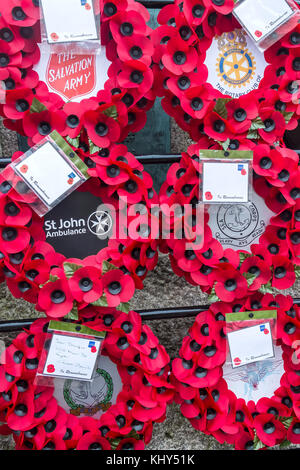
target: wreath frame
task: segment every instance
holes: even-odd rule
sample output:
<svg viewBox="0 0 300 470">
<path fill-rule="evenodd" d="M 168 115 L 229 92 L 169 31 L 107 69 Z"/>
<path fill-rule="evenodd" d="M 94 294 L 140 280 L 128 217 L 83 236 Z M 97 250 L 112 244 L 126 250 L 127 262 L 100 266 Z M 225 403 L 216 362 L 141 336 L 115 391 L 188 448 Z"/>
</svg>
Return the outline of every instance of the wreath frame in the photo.
<svg viewBox="0 0 300 470">
<path fill-rule="evenodd" d="M 151 439 L 153 422 L 162 422 L 165 418 L 166 407 L 173 397 L 173 387 L 168 380 L 170 358 L 148 326 L 143 325 L 140 316 L 131 310 L 128 315 L 113 308 L 93 307 L 81 311 L 79 323 L 97 330 L 105 330 L 107 334 L 104 340 L 102 353 L 110 358 L 117 366 L 122 382 L 122 389 L 119 393 L 116 402 L 104 412 L 98 420 L 91 417 L 78 417 L 68 413 L 60 406 L 52 395 L 54 390 L 33 383 L 47 330 L 49 318 L 38 319 L 26 330 L 19 334 L 5 350 L 5 363 L 0 366 L 1 382 L 0 413 L 3 424 L 0 428 L 2 434 L 13 434 L 17 450 L 60 450 L 73 449 L 84 450 L 88 449 L 107 450 L 111 449 L 122 450 L 142 449 Z M 147 401 L 142 393 L 147 393 Z"/>
<path fill-rule="evenodd" d="M 205 149 L 211 143 L 217 142 L 225 150 L 244 150 L 259 143 L 266 143 L 270 145 L 281 142 L 285 131 L 296 129 L 299 112 L 299 73 L 297 69 L 297 58 L 300 53 L 300 40 L 299 25 L 295 24 L 295 28 L 264 53 L 268 65 L 257 89 L 237 98 L 222 94 L 207 82 L 207 68 L 204 62 L 208 50 L 214 37 L 230 33 L 240 26 L 232 14 L 234 4 L 233 0 L 216 1 L 212 0 L 176 0 L 174 4 L 166 6 L 162 9 L 158 17 L 159 26 L 152 34 L 153 40 L 156 50 L 154 57 L 155 86 L 156 94 L 162 98 L 162 107 L 169 116 L 173 117 L 178 125 L 196 142 L 202 141 Z"/>
<path fill-rule="evenodd" d="M 38 44 L 40 37 L 40 28 L 39 23 L 41 12 L 38 3 L 31 0 L 10 0 L 0 7 L 1 16 L 0 31 L 1 59 L 0 78 L 3 82 L 5 101 L 0 107 L 0 113 L 3 117 L 5 126 L 28 138 L 30 146 L 36 143 L 53 130 L 57 130 L 62 135 L 75 147 L 81 150 L 85 158 L 114 143 L 123 141 L 130 132 L 136 132 L 145 126 L 146 120 L 146 111 L 152 107 L 155 97 L 151 91 L 153 73 L 150 66 L 153 49 L 149 36 L 151 29 L 146 23 L 151 18 L 146 8 L 133 0 L 107 0 L 100 2 L 101 18 L 101 42 L 106 48 L 106 56 L 111 63 L 103 90 L 98 90 L 97 96 L 78 102 L 65 102 L 55 93 L 51 93 L 32 68 L 39 60 L 40 55 Z M 138 55 L 134 54 L 138 50 Z"/>
<path fill-rule="evenodd" d="M 233 303 L 217 302 L 210 305 L 209 310 L 200 313 L 183 340 L 178 358 L 173 359 L 171 381 L 175 388 L 175 400 L 180 406 L 182 414 L 188 419 L 193 427 L 208 435 L 212 435 L 218 442 L 232 444 L 239 450 L 256 450 L 268 448 L 278 444 L 282 447 L 300 443 L 299 384 L 299 365 L 300 353 L 299 349 L 300 327 L 299 305 L 294 304 L 291 296 L 254 293 L 242 301 L 240 307 L 234 307 Z M 222 372 L 227 353 L 225 328 L 226 324 L 225 315 L 234 311 L 246 312 L 250 310 L 277 310 L 277 324 L 276 345 L 281 346 L 284 366 L 284 372 L 280 380 L 280 384 L 271 397 L 263 397 L 256 403 L 237 397 L 228 387 Z M 213 361 L 213 356 L 205 355 L 205 351 L 210 351 L 214 348 L 217 360 Z M 254 309 L 251 306 L 253 298 L 261 303 Z M 203 357 L 212 362 L 203 367 Z"/>
</svg>

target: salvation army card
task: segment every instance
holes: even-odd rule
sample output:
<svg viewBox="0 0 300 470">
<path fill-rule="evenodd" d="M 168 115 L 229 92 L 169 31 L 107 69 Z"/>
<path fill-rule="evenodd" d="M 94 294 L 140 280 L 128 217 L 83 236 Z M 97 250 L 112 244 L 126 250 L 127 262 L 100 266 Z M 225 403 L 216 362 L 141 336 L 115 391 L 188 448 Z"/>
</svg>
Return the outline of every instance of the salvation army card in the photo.
<svg viewBox="0 0 300 470">
<path fill-rule="evenodd" d="M 100 350 L 101 340 L 58 334 L 53 333 L 51 344 L 43 371 L 43 375 L 49 375 L 47 376 L 70 378 L 84 380 L 91 380 L 94 370 L 98 354 Z"/>
<path fill-rule="evenodd" d="M 76 42 L 94 40 L 98 39 L 98 34 L 93 4 L 93 0 L 41 0 L 41 3 L 46 32 L 47 40 L 50 44 L 69 42 Z"/>
<path fill-rule="evenodd" d="M 249 162 L 225 162 L 221 161 L 217 162 L 207 162 L 203 161 L 203 202 L 216 203 L 240 203 L 249 201 Z"/>
<path fill-rule="evenodd" d="M 232 366 L 234 368 L 246 365 L 252 363 L 265 360 L 274 357 L 274 353 L 270 322 L 265 322 L 267 323 L 260 324 L 230 332 L 227 334 Z"/>
<path fill-rule="evenodd" d="M 46 142 L 45 144 L 16 164 L 14 168 L 17 173 L 32 189 L 43 202 L 48 206 L 52 205 L 63 195 L 70 191 L 70 189 L 82 180 L 73 168 L 67 161 L 55 148 L 50 142 Z"/>
</svg>

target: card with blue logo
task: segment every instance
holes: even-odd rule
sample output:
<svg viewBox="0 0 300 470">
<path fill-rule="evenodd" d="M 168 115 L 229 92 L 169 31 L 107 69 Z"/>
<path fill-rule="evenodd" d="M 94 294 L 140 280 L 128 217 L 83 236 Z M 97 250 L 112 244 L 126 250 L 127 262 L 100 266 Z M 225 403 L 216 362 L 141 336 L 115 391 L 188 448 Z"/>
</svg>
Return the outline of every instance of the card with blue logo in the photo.
<svg viewBox="0 0 300 470">
<path fill-rule="evenodd" d="M 250 327 L 238 329 L 227 334 L 232 366 L 234 368 L 248 364 L 268 359 L 274 357 L 274 351 L 272 335 L 270 321 L 262 324 L 258 324 Z"/>
<path fill-rule="evenodd" d="M 41 0 L 41 3 L 48 44 L 85 41 L 98 39 L 98 34 L 95 14 L 92 0 Z"/>
<path fill-rule="evenodd" d="M 202 174 L 203 182 L 203 202 L 210 203 L 245 203 L 249 202 L 249 173 L 250 169 L 249 162 L 245 162 L 241 163 L 232 161 L 227 161 L 203 161 L 203 170 Z"/>
</svg>

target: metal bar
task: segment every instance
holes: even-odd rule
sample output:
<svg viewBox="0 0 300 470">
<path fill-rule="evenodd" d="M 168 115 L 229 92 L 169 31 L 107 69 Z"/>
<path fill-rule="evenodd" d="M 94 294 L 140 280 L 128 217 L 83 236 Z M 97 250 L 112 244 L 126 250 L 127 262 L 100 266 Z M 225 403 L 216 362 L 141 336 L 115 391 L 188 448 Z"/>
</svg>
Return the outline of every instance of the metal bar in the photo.
<svg viewBox="0 0 300 470">
<path fill-rule="evenodd" d="M 180 161 L 181 156 L 179 155 L 143 155 L 141 156 L 136 156 L 137 160 L 143 164 L 155 164 L 172 163 Z M 2 168 L 6 166 L 11 163 L 11 159 L 9 158 L 0 158 L 0 167 Z"/>
<path fill-rule="evenodd" d="M 159 309 L 137 310 L 135 311 L 140 314 L 143 320 L 166 320 L 178 318 L 182 318 L 195 317 L 199 313 L 204 311 L 208 309 L 210 305 L 205 305 L 186 307 L 171 308 Z M 15 320 L 3 321 L 0 322 L 0 333 L 18 331 L 24 328 L 28 328 L 36 319 L 36 318 L 32 319 Z M 300 298 L 294 298 L 293 300 L 295 304 L 300 305 Z"/>
<path fill-rule="evenodd" d="M 157 164 L 170 163 L 179 162 L 181 158 L 181 155 L 144 155 L 142 156 L 136 156 L 137 160 L 143 164 Z"/>
</svg>

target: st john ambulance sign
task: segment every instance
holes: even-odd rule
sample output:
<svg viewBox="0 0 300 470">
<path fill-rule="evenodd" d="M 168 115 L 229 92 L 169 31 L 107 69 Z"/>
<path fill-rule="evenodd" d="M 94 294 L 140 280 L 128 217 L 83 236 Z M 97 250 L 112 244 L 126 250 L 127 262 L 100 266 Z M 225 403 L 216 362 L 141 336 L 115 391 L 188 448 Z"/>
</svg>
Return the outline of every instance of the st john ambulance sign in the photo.
<svg viewBox="0 0 300 470">
<path fill-rule="evenodd" d="M 46 236 L 46 241 L 55 248 L 56 251 L 68 257 L 72 257 L 83 258 L 90 255 L 96 254 L 102 249 L 107 246 L 109 239 L 112 234 L 114 225 L 113 215 L 107 206 L 103 204 L 100 198 L 86 192 L 76 191 L 57 206 L 44 217 L 44 229 Z"/>
</svg>

